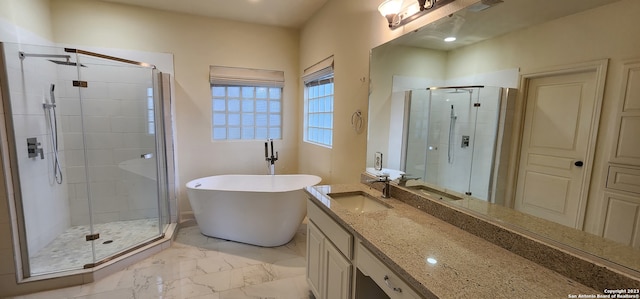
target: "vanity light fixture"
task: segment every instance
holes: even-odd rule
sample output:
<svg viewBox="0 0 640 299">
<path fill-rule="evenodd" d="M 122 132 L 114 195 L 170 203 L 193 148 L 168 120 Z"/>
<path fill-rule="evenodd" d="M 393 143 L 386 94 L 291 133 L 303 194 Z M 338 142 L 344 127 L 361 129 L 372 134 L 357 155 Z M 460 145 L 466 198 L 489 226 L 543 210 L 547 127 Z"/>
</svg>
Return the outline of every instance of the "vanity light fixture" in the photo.
<svg viewBox="0 0 640 299">
<path fill-rule="evenodd" d="M 386 0 L 380 4 L 378 8 L 379 12 L 387 19 L 390 29 L 395 29 L 408 23 L 436 9 L 454 1 L 455 0 L 418 0 L 409 5 L 403 6 L 403 0 Z"/>
<path fill-rule="evenodd" d="M 396 21 L 399 21 L 398 17 L 398 13 L 399 13 L 402 7 L 403 0 L 386 0 L 379 5 L 378 10 L 382 16 L 384 16 L 388 21 L 390 29 Z"/>
</svg>

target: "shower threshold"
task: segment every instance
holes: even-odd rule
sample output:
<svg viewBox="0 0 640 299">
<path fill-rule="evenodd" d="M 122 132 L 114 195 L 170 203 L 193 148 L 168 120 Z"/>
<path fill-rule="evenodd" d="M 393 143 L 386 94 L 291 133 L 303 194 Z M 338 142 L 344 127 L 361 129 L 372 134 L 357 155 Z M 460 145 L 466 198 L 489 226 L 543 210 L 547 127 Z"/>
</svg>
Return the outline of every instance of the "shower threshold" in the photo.
<svg viewBox="0 0 640 299">
<path fill-rule="evenodd" d="M 46 246 L 30 258 L 31 276 L 49 274 L 64 271 L 82 269 L 89 265 L 95 265 L 92 244 L 85 239 L 90 232 L 88 224 L 69 228 Z M 94 231 L 100 233 L 100 238 L 92 242 L 95 244 L 95 261 L 106 259 L 115 254 L 144 243 L 160 236 L 159 223 L 158 217 L 140 220 L 120 221 L 94 225 Z"/>
</svg>

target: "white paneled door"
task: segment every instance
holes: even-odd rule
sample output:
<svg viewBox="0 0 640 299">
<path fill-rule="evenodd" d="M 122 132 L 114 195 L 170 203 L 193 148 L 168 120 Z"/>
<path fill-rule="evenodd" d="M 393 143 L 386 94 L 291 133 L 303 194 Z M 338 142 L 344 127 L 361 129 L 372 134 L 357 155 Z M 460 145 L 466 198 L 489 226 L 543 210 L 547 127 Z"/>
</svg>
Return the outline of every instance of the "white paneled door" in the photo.
<svg viewBox="0 0 640 299">
<path fill-rule="evenodd" d="M 585 213 L 582 208 L 586 200 L 590 175 L 590 167 L 591 139 L 597 129 L 598 81 L 598 71 L 594 69 L 561 73 L 554 73 L 529 79 L 525 96 L 526 107 L 516 191 L 515 208 L 523 212 L 572 227 L 580 228 Z"/>
</svg>

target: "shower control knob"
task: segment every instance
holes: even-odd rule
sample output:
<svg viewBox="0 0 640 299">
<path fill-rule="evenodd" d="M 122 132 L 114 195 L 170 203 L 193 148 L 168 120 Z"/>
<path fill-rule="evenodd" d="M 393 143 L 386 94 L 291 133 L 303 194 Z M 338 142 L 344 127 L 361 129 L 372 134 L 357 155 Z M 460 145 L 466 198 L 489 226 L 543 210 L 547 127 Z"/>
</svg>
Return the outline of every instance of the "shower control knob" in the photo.
<svg viewBox="0 0 640 299">
<path fill-rule="evenodd" d="M 577 161 L 573 163 L 575 164 L 574 165 L 578 167 L 582 167 L 584 165 L 583 161 Z"/>
</svg>

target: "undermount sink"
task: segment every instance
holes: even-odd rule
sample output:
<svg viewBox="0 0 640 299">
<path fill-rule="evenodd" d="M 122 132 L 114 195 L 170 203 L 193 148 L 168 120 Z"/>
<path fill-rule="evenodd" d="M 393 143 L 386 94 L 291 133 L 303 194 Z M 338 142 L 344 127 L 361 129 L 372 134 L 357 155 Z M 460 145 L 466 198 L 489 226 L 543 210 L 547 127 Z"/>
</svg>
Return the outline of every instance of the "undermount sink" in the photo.
<svg viewBox="0 0 640 299">
<path fill-rule="evenodd" d="M 413 186 L 410 186 L 407 188 L 418 191 L 420 194 L 428 196 L 437 199 L 446 200 L 451 201 L 460 200 L 463 198 L 462 197 L 447 193 L 443 191 L 442 191 L 422 185 L 417 185 Z"/>
<path fill-rule="evenodd" d="M 353 192 L 332 193 L 326 194 L 343 207 L 353 211 L 361 213 L 379 211 L 386 210 L 390 208 L 390 206 L 386 204 L 364 192 L 360 191 L 355 191 Z"/>
</svg>

